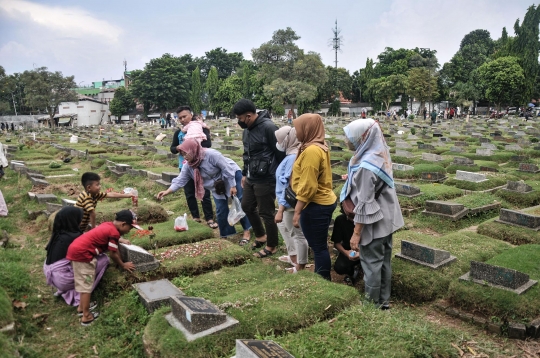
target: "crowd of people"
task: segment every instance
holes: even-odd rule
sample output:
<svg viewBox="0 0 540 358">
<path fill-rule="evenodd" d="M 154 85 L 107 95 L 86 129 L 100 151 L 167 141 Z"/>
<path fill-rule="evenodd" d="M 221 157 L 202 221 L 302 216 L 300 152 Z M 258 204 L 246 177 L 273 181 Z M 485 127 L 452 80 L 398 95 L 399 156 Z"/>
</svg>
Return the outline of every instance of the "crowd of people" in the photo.
<svg viewBox="0 0 540 358">
<path fill-rule="evenodd" d="M 378 122 L 370 118 L 360 118 L 344 127 L 345 143 L 354 154 L 349 163 L 346 181 L 338 198 L 333 190 L 329 148 L 325 141 L 325 130 L 322 118 L 317 114 L 304 114 L 278 129 L 266 111 L 258 111 L 251 100 L 243 99 L 234 104 L 233 111 L 243 132 L 243 168 L 211 147 L 210 132 L 203 122 L 193 115 L 190 107 L 183 106 L 176 110 L 181 127 L 174 134 L 170 150 L 179 156 L 179 173 L 168 189 L 157 193 L 158 200 L 183 188 L 193 220 L 201 221 L 197 201 L 202 201 L 204 218 L 210 227 L 218 229 L 222 239 L 237 234 L 235 227 L 230 225 L 227 219 L 229 212 L 228 200 L 233 197 L 239 199 L 246 216 L 239 221 L 243 230 L 239 245 L 251 247 L 256 258 L 269 258 L 278 251 L 278 231 L 283 238 L 288 252 L 278 260 L 291 264 L 287 272 L 294 273 L 306 269 L 309 247 L 314 253 L 314 272 L 327 280 L 331 280 L 332 263 L 328 245 L 328 231 L 337 205 L 342 213 L 335 218 L 331 239 L 339 253 L 333 267 L 337 274 L 346 275 L 347 282 L 352 284 L 363 273 L 365 297 L 382 309 L 389 309 L 391 273 L 392 234 L 404 225 L 394 186 L 390 153 Z M 81 179 L 84 189 L 74 207 L 66 207 L 57 212 L 44 266 L 47 281 L 68 304 L 76 307 L 83 326 L 91 324 L 99 315 L 96 302 L 91 302 L 91 294 L 110 262 L 104 254 L 108 250 L 114 263 L 131 272 L 135 265 L 121 261 L 117 245 L 131 243 L 121 237 L 134 227 L 138 229 L 135 213 L 127 209 L 117 213 L 114 221 L 95 225 L 95 209 L 99 200 L 109 197 L 130 197 L 134 194 L 101 193 L 100 178 L 96 173 L 84 173 Z M 210 194 L 214 199 L 217 223 L 212 220 L 214 216 Z"/>
</svg>

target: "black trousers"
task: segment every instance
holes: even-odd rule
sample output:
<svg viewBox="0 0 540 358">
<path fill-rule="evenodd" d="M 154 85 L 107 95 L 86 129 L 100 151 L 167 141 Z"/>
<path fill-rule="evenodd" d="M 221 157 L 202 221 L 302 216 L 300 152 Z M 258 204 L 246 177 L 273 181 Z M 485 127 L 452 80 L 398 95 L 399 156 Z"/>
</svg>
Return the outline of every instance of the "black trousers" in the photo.
<svg viewBox="0 0 540 358">
<path fill-rule="evenodd" d="M 194 179 L 190 179 L 184 187 L 185 194 L 187 203 L 192 216 L 195 219 L 200 218 L 199 208 L 195 194 L 195 190 Z M 205 221 L 213 220 L 213 211 L 210 191 L 205 189 L 205 193 L 202 201 L 202 205 Z"/>
<path fill-rule="evenodd" d="M 340 252 L 334 264 L 334 271 L 338 274 L 343 275 L 347 275 L 351 277 L 353 276 L 355 266 L 359 265 L 360 264 L 360 260 L 352 261 Z"/>
<path fill-rule="evenodd" d="M 275 214 L 275 201 L 276 197 L 275 190 L 275 181 L 263 183 L 255 183 L 245 180 L 242 202 L 242 209 L 246 214 L 251 224 L 256 237 L 261 237 L 267 234 L 267 247 L 278 247 L 278 230 L 277 225 L 274 220 Z"/>
</svg>

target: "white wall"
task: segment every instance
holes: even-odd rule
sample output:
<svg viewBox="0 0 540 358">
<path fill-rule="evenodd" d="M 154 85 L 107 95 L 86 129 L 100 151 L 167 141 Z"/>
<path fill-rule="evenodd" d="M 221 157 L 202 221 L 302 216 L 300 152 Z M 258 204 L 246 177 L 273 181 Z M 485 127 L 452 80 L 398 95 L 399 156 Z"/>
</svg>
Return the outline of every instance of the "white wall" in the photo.
<svg viewBox="0 0 540 358">
<path fill-rule="evenodd" d="M 77 126 L 84 126 L 97 125 L 100 123 L 108 123 L 109 109 L 108 104 L 98 103 L 86 100 L 81 100 L 77 103 L 73 102 L 64 102 L 59 105 L 59 115 L 77 113 Z"/>
</svg>

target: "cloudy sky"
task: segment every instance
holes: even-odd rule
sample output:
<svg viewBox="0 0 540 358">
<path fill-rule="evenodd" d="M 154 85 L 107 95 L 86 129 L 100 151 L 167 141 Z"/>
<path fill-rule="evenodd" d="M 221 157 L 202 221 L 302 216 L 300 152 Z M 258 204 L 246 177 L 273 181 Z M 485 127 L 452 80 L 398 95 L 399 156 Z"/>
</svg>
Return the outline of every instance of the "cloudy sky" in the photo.
<svg viewBox="0 0 540 358">
<path fill-rule="evenodd" d="M 457 50 L 464 35 L 475 29 L 487 29 L 495 40 L 500 36 L 503 26 L 507 27 L 509 34 L 513 34 L 513 25 L 517 18 L 522 19 L 531 0 L 327 0 L 191 0 L 155 0 L 151 1 L 129 0 L 100 0 L 86 1 L 60 0 L 41 1 L 21 0 L 0 0 L 0 64 L 9 74 L 43 66 L 66 75 L 75 75 L 75 81 L 84 86 L 103 79 L 119 79 L 122 75 L 124 58 L 128 64 L 128 70 L 141 69 L 151 59 L 168 52 L 178 56 L 189 53 L 197 57 L 216 47 L 222 47 L 231 52 L 242 52 L 246 58 L 251 58 L 250 50 L 271 39 L 274 30 L 290 27 L 302 38 L 297 43 L 302 49 L 319 52 L 325 64 L 333 66 L 334 54 L 329 44 L 336 18 L 343 37 L 343 51 L 338 54 L 339 66 L 353 71 L 363 67 L 367 57 L 375 58 L 385 47 L 404 48 L 424 47 L 437 50 L 440 64 L 448 61 Z"/>
</svg>

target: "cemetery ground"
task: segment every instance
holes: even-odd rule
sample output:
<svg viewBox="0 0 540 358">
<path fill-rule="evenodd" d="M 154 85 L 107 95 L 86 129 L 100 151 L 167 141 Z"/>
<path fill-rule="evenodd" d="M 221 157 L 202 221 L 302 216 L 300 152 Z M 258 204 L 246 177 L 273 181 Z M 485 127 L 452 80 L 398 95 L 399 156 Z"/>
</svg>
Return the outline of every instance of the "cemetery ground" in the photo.
<svg viewBox="0 0 540 358">
<path fill-rule="evenodd" d="M 396 188 L 407 225 L 394 235 L 393 254 L 405 253 L 405 245 L 412 247 L 413 260 L 392 257 L 392 310 L 382 311 L 363 301 L 363 280 L 352 287 L 343 283 L 343 277 L 334 273 L 329 283 L 313 273 L 313 267 L 294 275 L 284 273 L 287 266 L 276 258 L 286 253 L 281 237 L 279 253 L 265 260 L 254 259 L 250 248 L 238 246 L 239 236 L 225 240 L 205 224 L 189 220 L 189 231 L 175 232 L 174 219 L 188 211 L 182 190 L 158 203 L 152 198 L 178 173 L 176 157 L 167 154 L 173 129 L 163 143 L 153 142 L 160 129 L 149 127 L 108 127 L 100 137 L 97 129 L 37 130 L 35 142 L 29 132 L 0 137 L 9 148 L 11 167 L 0 182 L 10 215 L 0 219 L 0 235 L 5 231 L 10 241 L 0 249 L 0 356 L 35 357 L 232 357 L 235 353 L 235 339 L 272 339 L 296 357 L 538 357 L 540 350 L 540 297 L 538 283 L 521 294 L 492 286 L 490 271 L 475 273 L 471 261 L 495 266 L 503 278 L 514 277 L 496 284 L 512 286 L 522 279 L 539 280 L 540 232 L 540 199 L 539 178 L 540 148 L 536 148 L 540 132 L 537 123 L 509 117 L 495 122 L 480 117 L 428 126 L 420 122 L 381 122 L 393 157 Z M 161 265 L 155 270 L 130 274 L 111 265 L 91 298 L 98 301 L 101 315 L 91 327 L 81 327 L 74 308 L 53 296 L 53 290 L 46 285 L 42 269 L 51 221 L 43 212 L 52 213 L 64 204 L 61 199 L 75 200 L 81 189 L 80 174 L 92 170 L 102 175 L 102 190 L 121 191 L 129 186 L 139 191 L 138 220 L 146 231 L 133 231 L 125 237 L 154 255 Z M 187 296 L 202 297 L 239 322 L 232 328 L 190 341 L 165 318 L 172 310 L 166 306 L 148 313 L 132 284 L 167 278 Z M 330 144 L 335 192 L 339 194 L 352 152 L 344 149 L 342 128 L 349 120 L 328 118 L 326 128 Z M 241 164 L 241 133 L 231 120 L 211 121 L 214 148 Z M 116 211 L 133 206 L 130 199 L 105 199 L 97 205 L 97 222 L 112 220 Z M 456 259 L 436 269 L 421 265 L 447 253 Z M 481 284 L 459 279 L 468 273 L 482 275 Z M 71 134 L 78 135 L 78 143 L 70 143 Z M 41 195 L 54 194 L 56 198 Z"/>
</svg>

